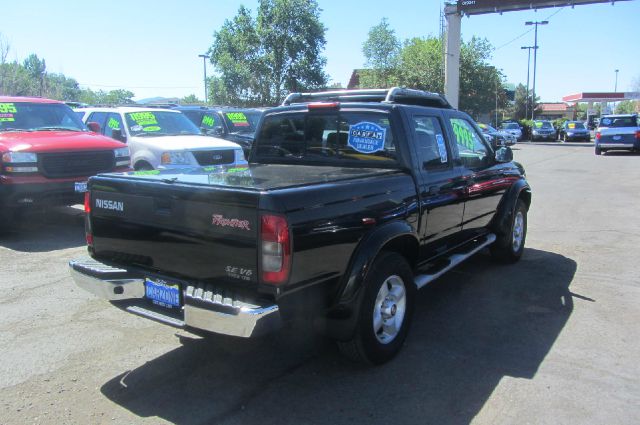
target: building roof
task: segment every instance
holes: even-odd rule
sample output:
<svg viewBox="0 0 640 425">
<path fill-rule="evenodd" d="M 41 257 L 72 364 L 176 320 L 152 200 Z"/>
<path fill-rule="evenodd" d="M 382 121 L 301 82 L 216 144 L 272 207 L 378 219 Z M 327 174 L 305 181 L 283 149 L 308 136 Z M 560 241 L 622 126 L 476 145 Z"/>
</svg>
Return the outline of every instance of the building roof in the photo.
<svg viewBox="0 0 640 425">
<path fill-rule="evenodd" d="M 565 102 L 617 102 L 627 100 L 640 100 L 640 92 L 582 92 L 565 96 L 561 99 Z"/>
<path fill-rule="evenodd" d="M 563 113 L 570 109 L 572 109 L 572 107 L 562 102 L 554 102 L 552 103 L 542 103 L 538 104 L 539 109 L 543 112 L 559 112 Z"/>
</svg>

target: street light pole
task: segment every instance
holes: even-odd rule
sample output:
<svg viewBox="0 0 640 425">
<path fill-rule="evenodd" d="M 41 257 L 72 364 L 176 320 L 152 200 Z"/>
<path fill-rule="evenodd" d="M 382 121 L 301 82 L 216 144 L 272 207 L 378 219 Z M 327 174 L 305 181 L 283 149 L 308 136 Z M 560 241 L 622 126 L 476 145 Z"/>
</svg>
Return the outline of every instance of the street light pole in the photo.
<svg viewBox="0 0 640 425">
<path fill-rule="evenodd" d="M 210 56 L 205 54 L 201 54 L 197 56 L 203 58 L 203 62 L 204 80 L 204 91 L 205 97 L 204 95 L 205 104 L 209 103 L 208 102 L 207 97 L 207 85 L 206 66 L 206 60 L 210 58 Z"/>
<path fill-rule="evenodd" d="M 615 81 L 614 92 L 617 92 L 617 87 L 618 75 L 619 69 L 615 69 Z"/>
<path fill-rule="evenodd" d="M 535 117 L 535 103 L 536 81 L 537 54 L 538 45 L 537 42 L 538 25 L 545 25 L 550 22 L 546 21 L 529 21 L 525 22 L 525 25 L 535 25 L 534 38 L 534 60 L 533 79 L 532 102 L 532 121 Z"/>
<path fill-rule="evenodd" d="M 530 63 L 531 49 L 535 49 L 535 47 L 533 46 L 522 46 L 521 49 L 527 49 L 528 51 L 527 73 L 526 93 L 525 108 L 525 118 L 528 118 L 529 95 L 529 91 L 530 71 Z"/>
</svg>

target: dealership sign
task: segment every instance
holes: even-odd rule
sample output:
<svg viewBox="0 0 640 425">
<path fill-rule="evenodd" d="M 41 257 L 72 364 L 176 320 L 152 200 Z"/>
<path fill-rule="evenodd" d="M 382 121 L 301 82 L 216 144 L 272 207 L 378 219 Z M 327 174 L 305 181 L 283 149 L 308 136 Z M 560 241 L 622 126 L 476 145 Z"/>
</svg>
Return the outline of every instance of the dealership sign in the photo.
<svg viewBox="0 0 640 425">
<path fill-rule="evenodd" d="M 630 1 L 628 0 L 550 0 L 461 0 L 457 0 L 457 11 L 466 15 L 470 15 L 490 13 L 498 13 L 521 10 L 546 8 L 551 7 L 559 7 L 598 3 L 613 3 L 616 1 Z"/>
</svg>

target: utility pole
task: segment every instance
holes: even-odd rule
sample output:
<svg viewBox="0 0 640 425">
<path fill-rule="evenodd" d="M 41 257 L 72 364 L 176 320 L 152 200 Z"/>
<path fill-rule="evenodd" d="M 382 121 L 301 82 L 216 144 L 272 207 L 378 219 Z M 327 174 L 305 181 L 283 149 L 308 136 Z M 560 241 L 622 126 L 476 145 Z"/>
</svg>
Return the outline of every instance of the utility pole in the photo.
<svg viewBox="0 0 640 425">
<path fill-rule="evenodd" d="M 209 103 L 208 102 L 207 97 L 207 85 L 206 66 L 206 60 L 210 58 L 210 56 L 205 54 L 201 54 L 197 56 L 203 58 L 203 62 L 204 80 L 204 96 L 205 104 Z"/>
<path fill-rule="evenodd" d="M 617 87 L 618 75 L 619 69 L 615 69 L 615 79 L 614 92 L 617 92 Z"/>
<path fill-rule="evenodd" d="M 535 25 L 534 38 L 534 62 L 533 79 L 532 102 L 532 110 L 531 119 L 533 120 L 535 117 L 535 107 L 536 79 L 537 54 L 537 50 L 539 47 L 537 43 L 538 25 L 545 25 L 550 22 L 546 21 L 528 21 L 524 24 L 528 26 L 531 25 Z"/>
<path fill-rule="evenodd" d="M 525 117 L 527 120 L 529 116 L 528 112 L 529 106 L 529 92 L 530 70 L 530 63 L 531 49 L 536 49 L 536 47 L 534 46 L 522 46 L 521 49 L 527 49 L 528 51 L 527 72 L 526 95 L 525 106 Z"/>
</svg>

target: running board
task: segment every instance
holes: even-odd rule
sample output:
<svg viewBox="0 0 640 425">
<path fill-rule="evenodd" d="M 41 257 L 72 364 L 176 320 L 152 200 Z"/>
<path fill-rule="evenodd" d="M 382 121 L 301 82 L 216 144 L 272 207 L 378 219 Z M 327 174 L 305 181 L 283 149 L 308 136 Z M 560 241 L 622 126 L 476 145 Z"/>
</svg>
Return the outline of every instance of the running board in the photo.
<svg viewBox="0 0 640 425">
<path fill-rule="evenodd" d="M 468 252 L 452 254 L 444 260 L 448 262 L 446 266 L 431 274 L 421 274 L 414 277 L 415 283 L 418 289 L 420 289 L 430 283 L 468 258 L 472 256 L 484 248 L 493 243 L 496 239 L 496 234 L 489 234 L 477 240 L 477 244 Z"/>
</svg>

